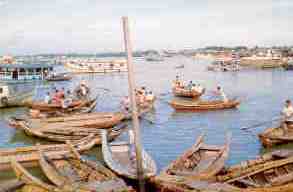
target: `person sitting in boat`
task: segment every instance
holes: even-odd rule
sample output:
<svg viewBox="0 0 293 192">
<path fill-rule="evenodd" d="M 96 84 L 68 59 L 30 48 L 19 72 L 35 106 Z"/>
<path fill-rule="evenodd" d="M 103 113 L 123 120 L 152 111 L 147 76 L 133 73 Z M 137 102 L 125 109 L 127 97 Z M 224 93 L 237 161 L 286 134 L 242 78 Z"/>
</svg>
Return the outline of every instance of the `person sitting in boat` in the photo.
<svg viewBox="0 0 293 192">
<path fill-rule="evenodd" d="M 62 89 L 58 91 L 57 95 L 60 99 L 64 97 L 65 95 L 65 90 L 63 86 Z"/>
<path fill-rule="evenodd" d="M 56 104 L 60 104 L 60 98 L 58 92 L 59 92 L 58 89 L 55 88 L 55 92 L 53 94 L 52 99 L 52 103 Z"/>
<path fill-rule="evenodd" d="M 228 102 L 228 99 L 222 88 L 219 86 L 217 86 L 216 95 L 217 96 L 224 102 Z"/>
<path fill-rule="evenodd" d="M 121 103 L 122 111 L 126 113 L 128 113 L 130 110 L 130 98 L 127 96 L 126 96 L 122 99 Z"/>
<path fill-rule="evenodd" d="M 284 131 L 287 132 L 288 128 L 288 124 L 289 125 L 293 124 L 293 108 L 292 104 L 290 100 L 286 100 L 285 105 L 281 113 L 282 114 L 283 124 Z"/>
<path fill-rule="evenodd" d="M 151 103 L 152 103 L 155 98 L 155 97 L 152 91 L 149 91 L 146 96 L 146 102 Z"/>
<path fill-rule="evenodd" d="M 69 97 L 65 98 L 64 94 L 61 99 L 61 102 L 62 108 L 66 109 L 67 108 L 72 104 L 72 98 Z"/>
<path fill-rule="evenodd" d="M 89 94 L 90 90 L 88 86 L 86 85 L 85 81 L 82 81 L 80 85 L 77 87 L 76 92 L 78 98 L 86 98 Z"/>
<path fill-rule="evenodd" d="M 201 93 L 205 90 L 204 89 L 199 83 L 197 86 L 197 90 L 200 94 Z"/>
<path fill-rule="evenodd" d="M 187 88 L 191 90 L 194 84 L 191 80 L 187 86 Z"/>
<path fill-rule="evenodd" d="M 45 98 L 44 97 L 44 101 L 46 104 L 50 104 L 51 102 L 51 97 L 49 92 L 47 92 Z"/>
<path fill-rule="evenodd" d="M 177 75 L 175 80 L 173 81 L 172 86 L 173 88 L 180 87 L 181 87 L 181 82 L 178 75 Z"/>
</svg>

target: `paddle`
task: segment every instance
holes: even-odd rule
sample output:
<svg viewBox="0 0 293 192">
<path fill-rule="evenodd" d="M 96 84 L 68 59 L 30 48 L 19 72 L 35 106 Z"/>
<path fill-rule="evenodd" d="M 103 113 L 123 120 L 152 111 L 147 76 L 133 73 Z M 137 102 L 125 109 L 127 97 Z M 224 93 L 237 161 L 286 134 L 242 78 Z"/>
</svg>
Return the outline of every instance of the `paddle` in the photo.
<svg viewBox="0 0 293 192">
<path fill-rule="evenodd" d="M 283 118 L 278 116 L 276 117 L 271 120 L 258 123 L 250 126 L 242 127 L 241 126 L 241 130 L 245 130 L 259 127 L 266 124 L 271 123 L 275 121 L 281 120 Z"/>
</svg>

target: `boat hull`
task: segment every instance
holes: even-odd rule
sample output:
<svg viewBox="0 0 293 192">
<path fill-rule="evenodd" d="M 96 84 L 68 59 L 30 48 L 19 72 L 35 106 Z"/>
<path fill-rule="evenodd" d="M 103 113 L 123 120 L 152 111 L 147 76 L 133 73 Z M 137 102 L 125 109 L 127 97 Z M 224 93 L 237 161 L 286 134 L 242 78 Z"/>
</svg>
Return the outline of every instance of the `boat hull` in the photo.
<svg viewBox="0 0 293 192">
<path fill-rule="evenodd" d="M 203 111 L 220 110 L 236 108 L 240 105 L 240 102 L 236 100 L 230 100 L 227 102 L 219 101 L 211 103 L 207 102 L 201 103 L 201 101 L 195 101 L 197 102 L 191 101 L 187 101 L 189 102 L 183 101 L 185 102 L 177 101 L 174 100 L 168 103 L 176 110 L 179 111 L 199 111 L 197 112 Z"/>
</svg>

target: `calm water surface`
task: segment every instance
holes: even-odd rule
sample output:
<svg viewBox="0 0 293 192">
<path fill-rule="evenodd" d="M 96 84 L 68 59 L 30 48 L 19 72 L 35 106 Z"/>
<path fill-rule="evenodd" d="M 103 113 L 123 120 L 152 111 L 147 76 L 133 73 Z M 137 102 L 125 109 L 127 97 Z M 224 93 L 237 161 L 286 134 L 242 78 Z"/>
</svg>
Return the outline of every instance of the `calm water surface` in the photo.
<svg viewBox="0 0 293 192">
<path fill-rule="evenodd" d="M 293 71 L 274 70 L 260 71 L 243 71 L 235 73 L 209 72 L 205 70 L 210 61 L 203 60 L 199 60 L 183 57 L 177 57 L 175 58 L 168 58 L 163 62 L 148 62 L 138 59 L 135 62 L 136 81 L 138 86 L 145 86 L 153 90 L 158 97 L 154 111 L 146 115 L 146 120 L 141 120 L 142 142 L 144 147 L 155 159 L 159 168 L 163 168 L 172 160 L 193 144 L 196 139 L 201 133 L 205 133 L 206 143 L 211 144 L 223 144 L 225 139 L 226 132 L 232 132 L 231 152 L 227 164 L 236 164 L 243 160 L 254 158 L 263 151 L 260 143 L 256 135 L 267 127 L 274 125 L 270 124 L 255 128 L 248 132 L 240 129 L 241 127 L 253 125 L 257 123 L 270 120 L 280 113 L 284 99 L 290 98 L 293 93 Z M 168 101 L 172 98 L 172 94 L 170 94 L 171 82 L 177 74 L 186 80 L 192 80 L 202 84 L 209 90 L 214 90 L 216 85 L 221 85 L 230 97 L 239 97 L 242 101 L 241 105 L 238 109 L 222 111 L 218 111 L 199 113 L 177 113 L 168 105 Z M 115 111 L 119 110 L 119 103 L 122 96 L 127 95 L 128 91 L 127 75 L 126 74 L 88 75 L 83 75 L 75 76 L 72 82 L 56 83 L 48 83 L 39 85 L 36 91 L 36 98 L 41 98 L 46 91 L 50 91 L 54 86 L 70 88 L 74 86 L 82 79 L 86 79 L 94 91 L 99 94 L 99 101 L 96 111 Z M 0 111 L 1 124 L 0 135 L 0 148 L 29 145 L 43 141 L 25 136 L 22 131 L 11 128 L 7 125 L 7 119 L 11 116 L 20 115 L 25 113 L 26 109 L 10 109 Z M 100 150 L 97 147 L 90 155 L 97 154 L 99 159 L 101 158 Z M 181 69 L 175 69 L 175 65 L 185 64 L 185 68 Z"/>
</svg>

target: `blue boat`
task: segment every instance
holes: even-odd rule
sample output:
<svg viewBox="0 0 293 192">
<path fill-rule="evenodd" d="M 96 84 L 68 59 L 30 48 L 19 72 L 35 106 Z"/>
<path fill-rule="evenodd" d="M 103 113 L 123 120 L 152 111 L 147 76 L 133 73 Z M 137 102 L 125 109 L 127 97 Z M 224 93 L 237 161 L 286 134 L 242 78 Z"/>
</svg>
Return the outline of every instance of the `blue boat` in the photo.
<svg viewBox="0 0 293 192">
<path fill-rule="evenodd" d="M 46 78 L 53 70 L 53 66 L 49 64 L 0 64 L 0 82 L 5 83 L 25 83 L 37 81 L 41 81 L 46 80 Z"/>
</svg>

